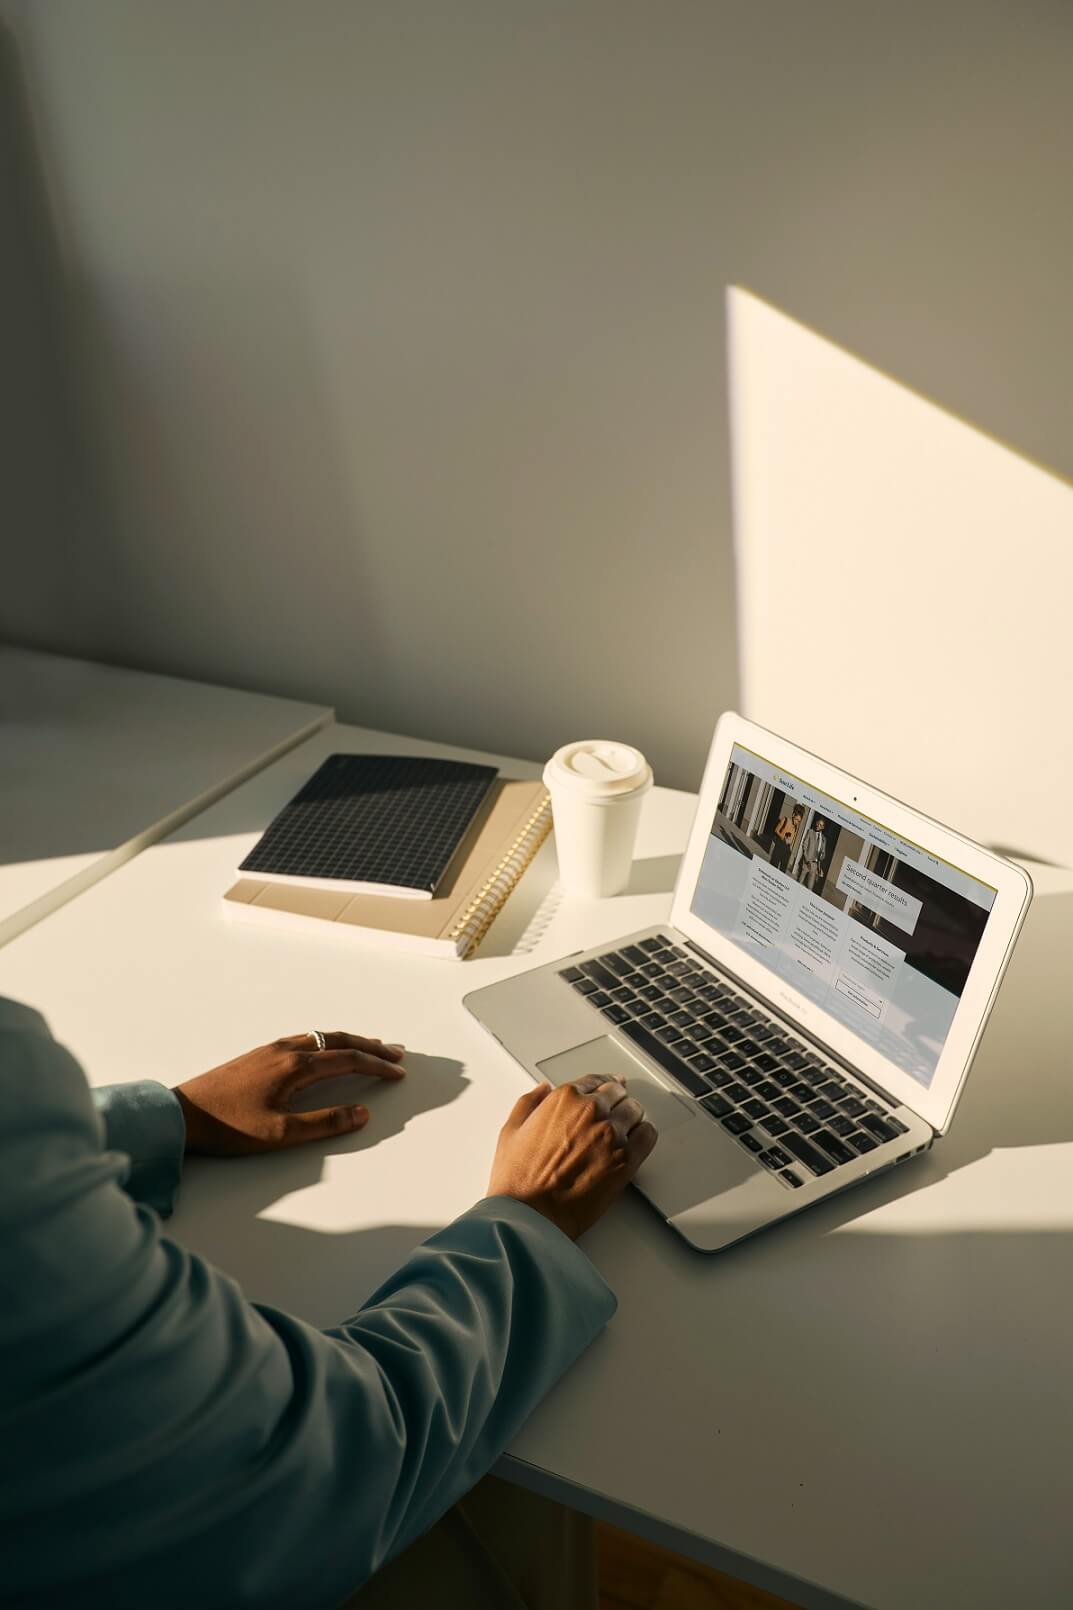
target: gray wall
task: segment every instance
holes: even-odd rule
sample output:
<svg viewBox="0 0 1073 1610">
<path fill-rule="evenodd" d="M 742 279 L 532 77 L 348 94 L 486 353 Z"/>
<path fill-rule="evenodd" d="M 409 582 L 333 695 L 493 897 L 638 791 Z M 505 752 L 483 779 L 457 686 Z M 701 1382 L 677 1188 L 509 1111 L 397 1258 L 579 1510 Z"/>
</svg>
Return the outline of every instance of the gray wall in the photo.
<svg viewBox="0 0 1073 1610">
<path fill-rule="evenodd" d="M 0 2 L 15 27 L 65 266 L 64 331 L 101 513 L 83 615 L 54 618 L 40 584 L 41 551 L 25 555 L 25 593 L 3 602 L 0 630 L 13 640 L 87 649 L 105 659 L 334 702 L 345 718 L 538 757 L 575 734 L 609 734 L 640 742 L 665 783 L 695 784 L 715 711 L 735 695 L 722 286 L 736 279 L 1053 467 L 1073 473 L 1073 115 L 1073 9 L 1061 0 L 735 5 L 686 0 L 381 0 L 41 0 Z M 54 549 L 62 561 L 70 541 L 53 510 Z"/>
</svg>

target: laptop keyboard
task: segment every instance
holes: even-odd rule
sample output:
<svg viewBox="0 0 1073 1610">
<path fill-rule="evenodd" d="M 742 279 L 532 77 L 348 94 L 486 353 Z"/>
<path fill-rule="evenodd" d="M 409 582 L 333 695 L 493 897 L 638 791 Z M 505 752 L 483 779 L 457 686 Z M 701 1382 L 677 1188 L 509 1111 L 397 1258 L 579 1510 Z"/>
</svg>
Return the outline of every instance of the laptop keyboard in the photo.
<svg viewBox="0 0 1073 1610">
<path fill-rule="evenodd" d="M 791 1190 L 829 1173 L 908 1131 L 885 1107 L 849 1082 L 834 1064 L 788 1033 L 782 1023 L 758 1010 L 757 1003 L 696 962 L 685 949 L 658 935 L 560 970 L 559 975 L 624 1036 L 662 1068 L 708 1114 Z"/>
</svg>

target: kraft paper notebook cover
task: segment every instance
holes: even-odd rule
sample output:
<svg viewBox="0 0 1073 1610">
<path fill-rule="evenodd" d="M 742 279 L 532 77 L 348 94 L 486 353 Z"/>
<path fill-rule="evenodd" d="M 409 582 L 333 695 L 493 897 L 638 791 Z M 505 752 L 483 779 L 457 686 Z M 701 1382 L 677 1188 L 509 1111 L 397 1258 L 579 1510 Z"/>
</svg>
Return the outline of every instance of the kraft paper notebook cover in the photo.
<svg viewBox="0 0 1073 1610">
<path fill-rule="evenodd" d="M 424 954 L 464 958 L 477 946 L 551 829 L 551 803 L 542 781 L 498 780 L 492 787 L 489 807 L 464 842 L 435 895 L 427 901 L 401 901 L 391 896 L 355 895 L 327 889 L 265 882 L 253 877 L 242 877 L 224 896 L 226 914 L 241 920 L 295 924 L 317 931 L 324 922 L 384 944 Z"/>
</svg>

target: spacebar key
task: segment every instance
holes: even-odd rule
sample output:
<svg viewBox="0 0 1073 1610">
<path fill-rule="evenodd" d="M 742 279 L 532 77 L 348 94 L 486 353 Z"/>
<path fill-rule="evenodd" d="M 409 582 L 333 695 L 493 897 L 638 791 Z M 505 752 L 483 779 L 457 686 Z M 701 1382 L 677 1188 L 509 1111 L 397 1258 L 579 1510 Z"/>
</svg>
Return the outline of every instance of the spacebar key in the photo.
<svg viewBox="0 0 1073 1610">
<path fill-rule="evenodd" d="M 631 1022 L 618 1027 L 618 1032 L 630 1038 L 650 1057 L 688 1091 L 697 1096 L 709 1094 L 713 1087 L 678 1057 L 649 1031 L 638 1024 Z"/>
</svg>

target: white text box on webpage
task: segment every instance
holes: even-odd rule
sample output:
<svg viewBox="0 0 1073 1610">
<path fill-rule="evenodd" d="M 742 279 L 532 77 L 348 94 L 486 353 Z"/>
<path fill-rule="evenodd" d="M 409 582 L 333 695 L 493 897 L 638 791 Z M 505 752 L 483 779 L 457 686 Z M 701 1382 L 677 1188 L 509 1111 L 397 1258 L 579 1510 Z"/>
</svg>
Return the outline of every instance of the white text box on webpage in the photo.
<svg viewBox="0 0 1073 1610">
<path fill-rule="evenodd" d="M 909 934 L 914 932 L 922 907 L 922 902 L 861 865 L 858 861 L 847 859 L 842 864 L 836 885 L 840 891 Z"/>
</svg>

